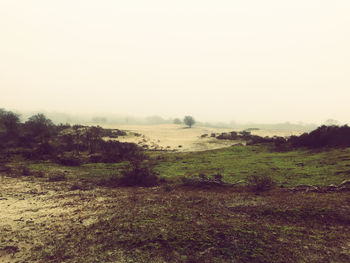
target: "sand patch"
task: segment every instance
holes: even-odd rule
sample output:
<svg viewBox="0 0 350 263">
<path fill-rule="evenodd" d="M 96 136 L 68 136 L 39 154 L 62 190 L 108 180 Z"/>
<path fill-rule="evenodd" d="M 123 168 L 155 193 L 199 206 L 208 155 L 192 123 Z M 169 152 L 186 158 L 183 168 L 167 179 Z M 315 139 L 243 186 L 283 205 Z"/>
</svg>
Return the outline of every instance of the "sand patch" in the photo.
<svg viewBox="0 0 350 263">
<path fill-rule="evenodd" d="M 182 152 L 201 151 L 223 148 L 228 147 L 234 144 L 241 143 L 241 141 L 222 140 L 218 140 L 210 136 L 212 133 L 217 134 L 233 131 L 234 129 L 203 127 L 195 126 L 191 128 L 181 125 L 170 124 L 154 125 L 121 125 L 101 124 L 101 127 L 119 129 L 128 131 L 128 135 L 118 137 L 117 141 L 135 143 L 142 147 L 149 149 L 158 150 L 178 151 Z M 251 133 L 261 136 L 287 136 L 300 134 L 298 132 L 292 131 L 262 130 L 258 130 Z M 207 137 L 200 137 L 206 133 Z"/>
</svg>

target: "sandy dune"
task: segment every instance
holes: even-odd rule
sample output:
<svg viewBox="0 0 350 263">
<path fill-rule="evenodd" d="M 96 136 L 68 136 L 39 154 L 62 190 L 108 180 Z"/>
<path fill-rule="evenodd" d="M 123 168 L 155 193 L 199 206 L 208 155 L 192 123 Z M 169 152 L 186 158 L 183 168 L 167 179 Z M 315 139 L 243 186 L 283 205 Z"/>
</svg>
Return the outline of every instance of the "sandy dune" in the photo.
<svg viewBox="0 0 350 263">
<path fill-rule="evenodd" d="M 120 137 L 117 139 L 122 142 L 132 142 L 150 149 L 166 150 L 181 151 L 185 152 L 194 151 L 201 151 L 226 147 L 239 143 L 241 141 L 218 140 L 214 138 L 210 137 L 211 133 L 219 134 L 220 133 L 232 131 L 234 129 L 225 129 L 195 126 L 191 128 L 181 125 L 170 124 L 154 125 L 121 125 L 101 124 L 100 126 L 107 128 L 114 128 L 129 131 L 128 135 Z M 261 136 L 289 136 L 293 134 L 298 134 L 298 132 L 288 131 L 258 130 L 251 133 Z M 209 134 L 204 139 L 200 136 L 204 134 Z M 142 135 L 140 136 L 135 136 L 135 133 Z"/>
</svg>

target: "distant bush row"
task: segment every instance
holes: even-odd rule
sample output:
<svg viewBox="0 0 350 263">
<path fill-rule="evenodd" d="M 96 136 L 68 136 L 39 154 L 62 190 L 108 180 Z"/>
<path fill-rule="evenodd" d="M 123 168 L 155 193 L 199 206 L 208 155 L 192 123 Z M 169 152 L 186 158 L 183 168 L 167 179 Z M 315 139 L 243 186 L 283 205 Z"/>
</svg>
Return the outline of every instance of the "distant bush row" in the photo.
<svg viewBox="0 0 350 263">
<path fill-rule="evenodd" d="M 18 114 L 6 110 L 0 109 L 0 153 L 7 156 L 16 155 L 21 155 L 26 158 L 40 160 L 52 160 L 65 165 L 79 165 L 84 162 L 117 162 L 132 159 L 134 155 L 137 155 L 141 149 L 137 145 L 130 143 L 123 143 L 111 140 L 104 140 L 103 137 L 116 138 L 126 133 L 116 129 L 104 129 L 100 127 L 90 127 L 79 125 L 60 124 L 56 125 L 43 114 L 37 114 L 32 116 L 24 123 L 21 122 Z"/>
<path fill-rule="evenodd" d="M 330 126 L 323 125 L 314 130 L 309 133 L 305 133 L 299 136 L 292 136 L 288 138 L 280 137 L 276 136 L 272 137 L 264 137 L 253 135 L 248 131 L 237 132 L 223 133 L 218 136 L 214 135 L 217 139 L 234 140 L 239 140 L 246 141 L 247 145 L 262 143 L 272 143 L 276 146 L 280 148 L 285 148 L 285 149 L 301 147 L 315 148 L 330 147 L 350 147 L 350 128 L 346 125 L 342 126 L 338 126 L 334 125 Z"/>
<path fill-rule="evenodd" d="M 308 147 L 312 148 L 329 147 L 350 147 L 350 129 L 347 125 L 341 126 L 326 126 L 324 125 L 309 133 L 305 133 L 299 136 L 291 136 L 288 141 L 292 146 L 297 147 Z"/>
</svg>

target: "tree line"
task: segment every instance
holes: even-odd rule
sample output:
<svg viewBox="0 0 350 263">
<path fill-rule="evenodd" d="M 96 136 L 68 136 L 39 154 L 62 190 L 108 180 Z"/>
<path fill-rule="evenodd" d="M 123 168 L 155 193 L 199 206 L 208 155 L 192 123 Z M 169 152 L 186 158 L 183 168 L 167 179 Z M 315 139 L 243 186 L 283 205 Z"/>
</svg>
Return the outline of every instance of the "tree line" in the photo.
<svg viewBox="0 0 350 263">
<path fill-rule="evenodd" d="M 53 160 L 63 164 L 72 165 L 78 165 L 83 162 L 117 162 L 135 157 L 139 155 L 141 150 L 137 145 L 130 143 L 123 143 L 113 140 L 104 140 L 103 137 L 115 138 L 119 135 L 124 135 L 122 131 L 114 129 L 104 129 L 98 126 L 89 127 L 80 125 L 60 124 L 56 125 L 43 114 L 39 113 L 32 116 L 25 122 L 21 122 L 20 115 L 11 111 L 0 109 L 0 153 L 3 158 L 10 158 L 15 155 L 20 155 L 27 159 Z"/>
</svg>

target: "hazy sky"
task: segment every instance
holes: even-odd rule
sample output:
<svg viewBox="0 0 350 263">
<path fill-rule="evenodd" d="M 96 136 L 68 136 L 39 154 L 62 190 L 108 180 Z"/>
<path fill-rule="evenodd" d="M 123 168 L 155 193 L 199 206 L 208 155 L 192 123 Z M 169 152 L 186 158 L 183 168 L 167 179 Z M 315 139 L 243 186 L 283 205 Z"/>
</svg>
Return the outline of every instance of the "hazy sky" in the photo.
<svg viewBox="0 0 350 263">
<path fill-rule="evenodd" d="M 133 114 L 141 116 L 158 114 L 163 117 L 181 117 L 188 113 L 200 120 L 226 120 L 266 122 L 296 121 L 319 122 L 332 117 L 343 122 L 350 122 L 350 0 L 229 0 L 225 1 L 185 0 L 80 0 L 0 0 L 0 106 L 8 109 L 60 111 L 75 113 L 110 113 Z"/>
</svg>

